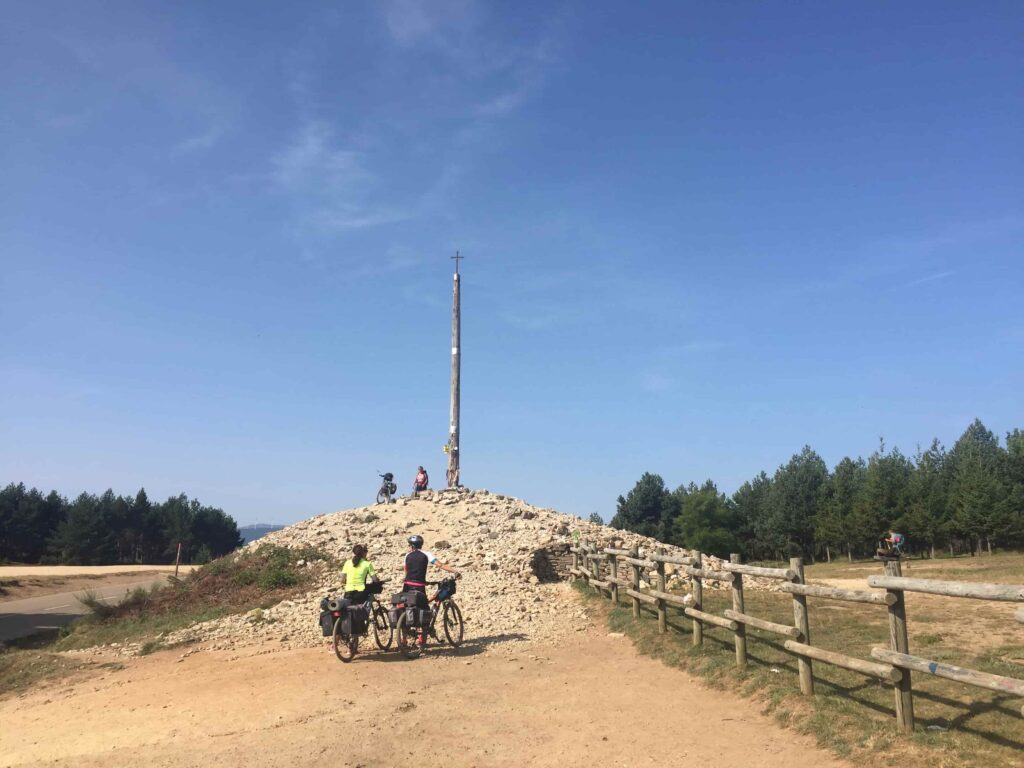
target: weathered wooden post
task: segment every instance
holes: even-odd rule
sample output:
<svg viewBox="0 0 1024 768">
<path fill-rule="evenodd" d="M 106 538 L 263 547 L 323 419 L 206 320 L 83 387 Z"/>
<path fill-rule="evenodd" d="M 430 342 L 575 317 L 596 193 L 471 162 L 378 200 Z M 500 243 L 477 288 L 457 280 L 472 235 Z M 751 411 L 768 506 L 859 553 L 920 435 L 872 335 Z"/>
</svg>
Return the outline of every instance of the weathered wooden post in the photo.
<svg viewBox="0 0 1024 768">
<path fill-rule="evenodd" d="M 617 556 L 614 554 L 609 554 L 610 583 L 610 598 L 614 605 L 618 605 L 618 585 L 617 581 L 618 577 L 618 573 Z"/>
<path fill-rule="evenodd" d="M 667 632 L 667 604 L 663 598 L 658 598 L 657 602 L 658 622 L 659 633 L 663 634 Z M 660 561 L 656 561 L 657 587 L 658 591 L 664 593 L 666 589 L 665 562 Z M 660 548 L 657 554 L 665 554 L 664 548 Z"/>
<path fill-rule="evenodd" d="M 631 563 L 632 573 L 631 583 L 633 591 L 639 592 L 640 588 L 640 567 L 634 562 Z M 634 619 L 640 619 L 640 601 L 636 596 L 631 596 L 632 602 L 632 614 Z M 635 561 L 639 559 L 639 551 L 637 546 L 633 546 L 630 551 L 630 558 Z"/>
<path fill-rule="evenodd" d="M 745 671 L 747 667 L 746 625 L 742 622 L 737 622 L 734 639 L 737 668 L 741 671 Z M 732 574 L 732 598 L 733 610 L 739 613 L 745 613 L 742 574 L 737 572 Z M 740 554 L 730 554 L 730 563 L 740 563 Z"/>
<path fill-rule="evenodd" d="M 698 611 L 703 610 L 703 591 L 701 578 L 699 574 L 702 567 L 702 556 L 701 552 L 694 550 L 693 553 L 695 564 L 696 573 L 691 575 L 691 579 L 693 602 L 693 608 Z M 701 646 L 703 642 L 703 627 L 701 622 L 698 618 L 693 618 L 693 637 L 692 641 L 694 646 Z"/>
<path fill-rule="evenodd" d="M 596 582 L 601 581 L 601 567 L 600 554 L 596 551 L 590 552 L 591 571 L 593 575 L 593 586 L 596 592 L 600 595 L 601 593 L 601 588 Z"/>
<path fill-rule="evenodd" d="M 794 626 L 801 632 L 802 638 L 801 642 L 806 645 L 811 645 L 806 596 L 793 593 Z M 810 659 L 802 655 L 798 655 L 797 659 L 801 692 L 805 695 L 813 695 L 814 691 L 812 663 Z M 796 583 L 805 584 L 804 565 L 801 557 L 790 558 L 790 568 L 797 576 Z"/>
<path fill-rule="evenodd" d="M 888 593 L 893 595 L 896 599 L 888 608 L 891 650 L 900 653 L 909 654 L 905 600 L 905 592 L 901 589 L 888 589 Z M 901 680 L 894 684 L 896 717 L 899 728 L 906 734 L 912 734 L 914 729 L 913 699 L 910 669 L 903 668 Z M 885 575 L 898 577 L 902 575 L 901 563 L 897 561 L 885 561 Z"/>
<path fill-rule="evenodd" d="M 573 547 L 571 547 L 572 561 L 572 569 L 578 571 L 580 562 L 579 553 L 579 542 Z M 574 574 L 573 578 L 578 580 L 579 574 Z"/>
</svg>

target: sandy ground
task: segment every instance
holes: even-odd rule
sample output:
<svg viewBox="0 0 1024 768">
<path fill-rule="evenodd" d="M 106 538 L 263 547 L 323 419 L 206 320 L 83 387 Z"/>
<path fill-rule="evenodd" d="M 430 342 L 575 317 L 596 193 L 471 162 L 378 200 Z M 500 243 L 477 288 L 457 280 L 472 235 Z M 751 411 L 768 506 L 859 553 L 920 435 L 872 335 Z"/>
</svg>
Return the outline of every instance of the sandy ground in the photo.
<svg viewBox="0 0 1024 768">
<path fill-rule="evenodd" d="M 0 701 L 0 766 L 290 766 L 325 765 L 369 768 L 407 764 L 430 766 L 663 766 L 670 762 L 757 768 L 809 765 L 824 768 L 848 766 L 815 747 L 811 740 L 778 727 L 751 702 L 722 691 L 711 692 L 685 673 L 635 653 L 628 639 L 596 630 L 577 634 L 556 649 L 527 644 L 515 657 L 488 651 L 486 640 L 470 642 L 457 653 L 440 648 L 410 662 L 393 653 L 368 652 L 345 666 L 325 649 L 278 651 L 265 647 L 239 652 L 205 652 L 183 657 L 179 650 L 128 660 L 127 666 L 84 679 L 51 683 L 23 696 Z"/>
<path fill-rule="evenodd" d="M 119 574 L 123 573 L 174 572 L 175 565 L 132 565 L 86 566 L 63 565 L 59 566 L 21 565 L 19 566 L 0 566 L 0 580 L 15 578 L 40 577 L 62 577 Z M 181 565 L 179 573 L 187 573 L 200 566 L 188 565 Z"/>
</svg>

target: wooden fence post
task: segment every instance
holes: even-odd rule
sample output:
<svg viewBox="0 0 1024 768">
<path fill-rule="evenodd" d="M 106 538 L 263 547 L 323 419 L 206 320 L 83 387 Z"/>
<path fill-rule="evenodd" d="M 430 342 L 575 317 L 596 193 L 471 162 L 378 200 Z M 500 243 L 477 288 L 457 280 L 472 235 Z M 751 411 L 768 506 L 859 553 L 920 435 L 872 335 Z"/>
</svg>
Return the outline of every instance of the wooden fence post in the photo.
<svg viewBox="0 0 1024 768">
<path fill-rule="evenodd" d="M 601 581 L 601 565 L 600 556 L 596 551 L 590 553 L 589 558 L 594 581 L 596 582 Z M 600 596 L 601 592 L 601 588 L 595 582 L 594 587 L 595 590 Z"/>
<path fill-rule="evenodd" d="M 694 574 L 691 579 L 693 602 L 693 608 L 696 610 L 703 610 L 703 591 L 701 577 Z M 694 646 L 701 646 L 703 642 L 703 625 L 699 619 L 694 618 L 692 627 L 693 629 L 693 639 L 692 641 Z M 693 555 L 695 562 L 695 568 L 699 571 L 702 567 L 702 554 L 698 551 L 694 550 Z"/>
<path fill-rule="evenodd" d="M 659 633 L 663 634 L 667 632 L 667 605 L 664 599 L 659 598 L 657 602 L 658 622 Z M 666 592 L 665 562 L 660 561 L 656 561 L 657 581 L 657 590 L 660 592 Z M 659 548 L 659 554 L 664 554 L 664 548 Z"/>
<path fill-rule="evenodd" d="M 610 587 L 610 598 L 614 605 L 618 605 L 618 585 L 617 581 L 618 577 L 618 571 L 617 556 L 612 553 L 609 557 L 610 578 L 611 582 Z"/>
<path fill-rule="evenodd" d="M 804 638 L 800 641 L 807 646 L 811 644 L 806 596 L 793 593 L 794 625 L 801 633 Z M 810 659 L 799 654 L 797 658 L 801 692 L 805 695 L 813 695 L 814 691 L 812 663 Z M 801 557 L 790 558 L 790 570 L 797 574 L 797 583 L 805 585 L 804 565 Z"/>
<path fill-rule="evenodd" d="M 737 622 L 737 627 L 734 633 L 735 650 L 737 667 L 741 671 L 745 671 L 747 667 L 746 625 L 742 622 Z M 738 573 L 732 573 L 732 600 L 733 610 L 739 613 L 745 613 L 742 574 Z M 730 562 L 738 564 L 740 560 L 740 554 L 730 554 Z"/>
<path fill-rule="evenodd" d="M 631 563 L 632 573 L 631 583 L 633 590 L 639 592 L 640 588 L 640 567 L 634 563 Z M 632 597 L 632 614 L 634 619 L 640 619 L 640 601 L 637 597 Z M 635 560 L 639 558 L 639 548 L 635 546 L 630 549 L 630 557 Z"/>
<path fill-rule="evenodd" d="M 572 549 L 572 567 L 574 570 L 578 570 L 580 566 L 579 553 L 579 542 Z M 578 574 L 574 576 L 574 580 L 578 578 Z"/>
<path fill-rule="evenodd" d="M 897 598 L 888 608 L 891 650 L 905 654 L 909 654 L 905 601 L 905 592 L 901 589 L 886 590 Z M 902 669 L 902 679 L 894 685 L 897 724 L 903 733 L 912 735 L 914 728 L 914 718 L 911 673 L 909 669 Z M 887 576 L 902 576 L 902 571 L 900 561 L 885 561 L 885 572 Z"/>
</svg>

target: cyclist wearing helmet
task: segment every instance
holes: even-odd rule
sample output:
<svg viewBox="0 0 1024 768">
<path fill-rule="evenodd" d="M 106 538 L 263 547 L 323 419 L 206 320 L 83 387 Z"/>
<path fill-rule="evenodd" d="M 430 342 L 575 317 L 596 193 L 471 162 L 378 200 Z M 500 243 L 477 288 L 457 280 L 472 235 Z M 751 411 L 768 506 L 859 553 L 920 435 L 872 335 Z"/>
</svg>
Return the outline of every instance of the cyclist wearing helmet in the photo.
<svg viewBox="0 0 1024 768">
<path fill-rule="evenodd" d="M 403 591 L 410 592 L 415 591 L 425 595 L 426 589 L 427 572 L 430 565 L 435 565 L 439 568 L 452 574 L 459 578 L 461 574 L 449 565 L 438 560 L 434 554 L 422 550 L 424 542 L 422 536 L 414 535 L 408 538 L 409 548 L 404 564 L 405 575 L 403 587 Z"/>
</svg>

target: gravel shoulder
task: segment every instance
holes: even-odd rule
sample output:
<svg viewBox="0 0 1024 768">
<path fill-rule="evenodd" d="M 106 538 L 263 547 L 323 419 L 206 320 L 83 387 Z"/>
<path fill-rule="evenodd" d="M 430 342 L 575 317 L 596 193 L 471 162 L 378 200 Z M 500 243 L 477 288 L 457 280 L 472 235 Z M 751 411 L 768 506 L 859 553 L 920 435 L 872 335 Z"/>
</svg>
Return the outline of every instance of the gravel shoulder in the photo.
<svg viewBox="0 0 1024 768">
<path fill-rule="evenodd" d="M 126 660 L 98 677 L 51 683 L 22 697 L 0 700 L 0 766 L 241 766 L 331 765 L 370 768 L 412 763 L 424 766 L 593 766 L 661 766 L 673 761 L 760 768 L 813 764 L 819 768 L 850 767 L 814 746 L 810 739 L 778 727 L 749 700 L 705 688 L 689 675 L 637 654 L 627 639 L 593 627 L 556 644 L 522 643 L 512 655 L 490 652 L 491 638 L 474 638 L 457 654 L 442 648 L 409 662 L 394 654 L 369 653 L 344 666 L 323 647 L 282 650 L 275 644 L 186 656 L 170 651 Z M 614 706 L 608 706 L 603 691 L 614 692 Z"/>
</svg>

